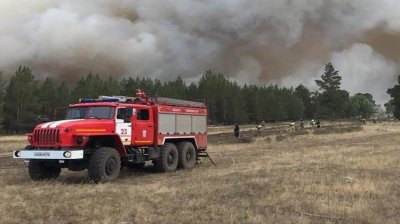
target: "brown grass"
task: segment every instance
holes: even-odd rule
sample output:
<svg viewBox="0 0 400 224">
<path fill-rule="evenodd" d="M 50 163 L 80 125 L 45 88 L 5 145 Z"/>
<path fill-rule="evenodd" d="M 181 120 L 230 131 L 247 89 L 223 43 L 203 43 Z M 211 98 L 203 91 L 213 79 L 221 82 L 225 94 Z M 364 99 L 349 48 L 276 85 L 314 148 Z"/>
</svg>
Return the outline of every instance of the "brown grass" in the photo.
<svg viewBox="0 0 400 224">
<path fill-rule="evenodd" d="M 89 182 L 86 177 L 86 172 L 75 172 L 63 171 L 60 178 L 54 181 L 34 182 L 29 179 L 25 168 L 0 169 L 0 223 L 75 223 L 79 222 L 102 223 L 399 223 L 400 217 L 400 127 L 392 124 L 366 125 L 362 131 L 319 135 L 310 134 L 299 135 L 278 141 L 268 136 L 255 139 L 254 143 L 244 144 L 211 144 L 208 151 L 219 166 L 215 167 L 206 159 L 193 170 L 181 170 L 174 173 L 162 174 L 153 173 L 150 163 L 143 171 L 123 170 L 119 179 L 115 182 L 97 185 Z"/>
<path fill-rule="evenodd" d="M 22 149 L 25 148 L 28 143 L 27 138 L 26 136 L 20 135 L 18 136 L 1 136 L 0 139 L 0 155 L 9 154 L 14 150 L 18 149 Z"/>
</svg>

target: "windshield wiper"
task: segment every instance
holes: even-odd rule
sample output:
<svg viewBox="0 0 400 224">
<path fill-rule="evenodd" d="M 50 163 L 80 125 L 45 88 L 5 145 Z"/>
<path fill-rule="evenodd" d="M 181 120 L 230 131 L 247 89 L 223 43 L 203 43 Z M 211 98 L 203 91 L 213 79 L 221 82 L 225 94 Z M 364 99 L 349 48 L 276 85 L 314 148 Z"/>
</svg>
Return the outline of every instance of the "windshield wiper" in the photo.
<svg viewBox="0 0 400 224">
<path fill-rule="evenodd" d="M 94 116 L 90 116 L 90 117 L 87 118 L 90 119 L 99 119 L 97 120 L 106 119 L 104 118 Z"/>
</svg>

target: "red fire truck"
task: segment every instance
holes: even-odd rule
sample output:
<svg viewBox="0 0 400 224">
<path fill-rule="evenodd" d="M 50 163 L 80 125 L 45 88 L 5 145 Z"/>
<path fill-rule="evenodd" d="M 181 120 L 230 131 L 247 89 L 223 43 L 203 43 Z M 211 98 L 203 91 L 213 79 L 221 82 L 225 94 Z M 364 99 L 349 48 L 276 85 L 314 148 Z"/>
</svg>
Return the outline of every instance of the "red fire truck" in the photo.
<svg viewBox="0 0 400 224">
<path fill-rule="evenodd" d="M 30 144 L 23 150 L 13 151 L 13 157 L 17 159 L 23 159 L 29 163 L 29 175 L 34 180 L 40 180 L 56 178 L 60 175 L 61 168 L 67 168 L 73 171 L 88 169 L 90 179 L 96 182 L 113 180 L 118 177 L 121 167 L 143 167 L 146 161 L 152 161 L 156 170 L 160 172 L 169 172 L 174 171 L 178 168 L 189 169 L 195 165 L 198 158 L 207 155 L 207 110 L 204 103 L 157 97 L 153 99 L 140 90 L 137 90 L 136 97 L 113 97 L 101 96 L 97 99 L 80 99 L 79 103 L 71 105 L 68 108 L 65 120 L 44 123 L 36 126 L 33 132 L 27 135 Z"/>
</svg>

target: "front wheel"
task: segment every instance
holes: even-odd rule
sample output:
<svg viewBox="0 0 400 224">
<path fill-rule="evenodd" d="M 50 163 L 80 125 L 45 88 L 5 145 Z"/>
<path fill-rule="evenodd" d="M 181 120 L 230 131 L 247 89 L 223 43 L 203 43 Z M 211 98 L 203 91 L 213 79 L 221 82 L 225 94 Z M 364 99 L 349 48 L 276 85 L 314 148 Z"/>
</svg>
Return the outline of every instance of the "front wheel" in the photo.
<svg viewBox="0 0 400 224">
<path fill-rule="evenodd" d="M 121 160 L 119 154 L 116 149 L 107 147 L 103 147 L 94 151 L 90 158 L 88 168 L 89 178 L 95 182 L 110 181 L 115 180 L 118 176 L 120 172 L 121 166 Z"/>
<path fill-rule="evenodd" d="M 61 169 L 59 165 L 53 162 L 46 162 L 39 160 L 29 160 L 29 174 L 32 180 L 38 181 L 45 180 L 55 179 L 60 175 Z"/>
</svg>

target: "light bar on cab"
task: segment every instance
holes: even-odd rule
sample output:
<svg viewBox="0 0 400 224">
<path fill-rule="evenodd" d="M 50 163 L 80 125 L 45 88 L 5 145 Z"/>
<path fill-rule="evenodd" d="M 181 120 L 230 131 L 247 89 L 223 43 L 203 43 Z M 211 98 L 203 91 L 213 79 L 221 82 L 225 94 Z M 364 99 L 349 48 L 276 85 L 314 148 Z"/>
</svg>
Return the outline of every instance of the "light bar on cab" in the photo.
<svg viewBox="0 0 400 224">
<path fill-rule="evenodd" d="M 133 100 L 132 98 L 123 96 L 99 96 L 99 98 L 97 99 L 87 99 L 83 98 L 79 99 L 79 102 L 82 103 L 86 103 L 103 102 L 127 102 L 129 100 Z"/>
<path fill-rule="evenodd" d="M 101 99 L 84 99 L 83 98 L 79 99 L 79 102 L 82 103 L 87 103 L 102 102 L 119 102 L 121 101 L 117 98 L 113 98 Z"/>
</svg>

